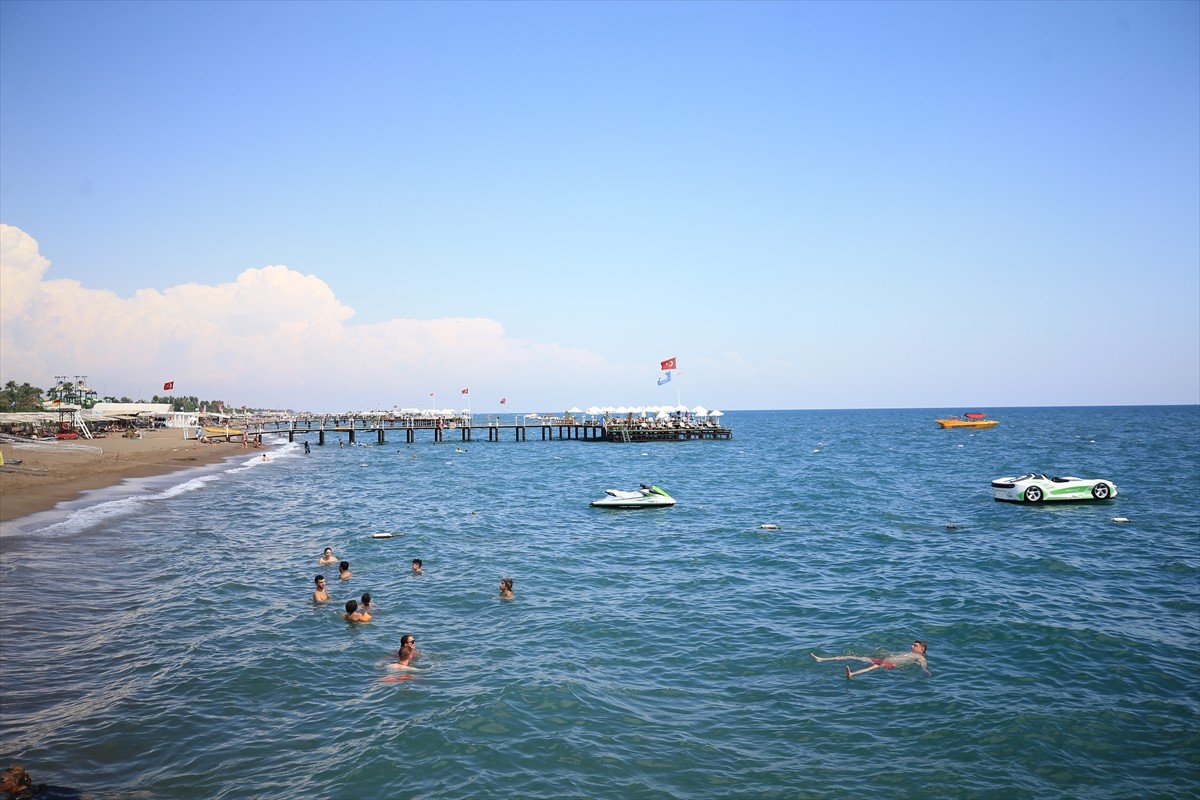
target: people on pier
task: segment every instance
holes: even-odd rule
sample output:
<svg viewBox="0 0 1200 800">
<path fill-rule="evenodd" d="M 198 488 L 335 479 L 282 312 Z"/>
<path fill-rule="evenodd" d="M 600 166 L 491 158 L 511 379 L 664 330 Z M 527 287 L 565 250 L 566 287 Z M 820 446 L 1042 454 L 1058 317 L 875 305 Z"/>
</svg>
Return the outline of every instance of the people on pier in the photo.
<svg viewBox="0 0 1200 800">
<path fill-rule="evenodd" d="M 329 601 L 329 598 L 326 587 L 326 579 L 323 573 L 315 576 L 314 582 L 315 584 L 315 589 L 313 593 L 313 601 L 316 603 L 325 603 Z"/>
<path fill-rule="evenodd" d="M 811 657 L 818 662 L 835 661 L 855 661 L 872 665 L 852 672 L 851 667 L 845 666 L 846 679 L 851 679 L 855 676 L 881 668 L 888 670 L 914 663 L 918 665 L 926 675 L 931 675 L 925 655 L 927 648 L 927 643 L 922 640 L 916 640 L 911 646 L 909 652 L 890 654 L 883 658 L 878 658 L 858 656 L 839 656 L 823 657 L 810 653 Z"/>
</svg>

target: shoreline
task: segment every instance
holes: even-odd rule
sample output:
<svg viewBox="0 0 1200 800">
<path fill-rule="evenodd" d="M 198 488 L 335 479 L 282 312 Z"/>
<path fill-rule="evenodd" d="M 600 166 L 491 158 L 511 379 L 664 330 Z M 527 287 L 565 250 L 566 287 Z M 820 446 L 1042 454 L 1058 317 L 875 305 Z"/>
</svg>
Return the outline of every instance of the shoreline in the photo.
<svg viewBox="0 0 1200 800">
<path fill-rule="evenodd" d="M 76 500 L 85 492 L 119 485 L 129 478 L 146 478 L 224 462 L 229 457 L 247 453 L 240 443 L 219 442 L 202 444 L 194 439 L 184 439 L 186 429 L 143 430 L 141 439 L 127 439 L 115 434 L 90 440 L 82 439 L 73 442 L 7 441 L 0 444 L 6 469 L 0 471 L 0 522 L 10 522 L 37 513 L 52 510 L 60 503 Z"/>
</svg>

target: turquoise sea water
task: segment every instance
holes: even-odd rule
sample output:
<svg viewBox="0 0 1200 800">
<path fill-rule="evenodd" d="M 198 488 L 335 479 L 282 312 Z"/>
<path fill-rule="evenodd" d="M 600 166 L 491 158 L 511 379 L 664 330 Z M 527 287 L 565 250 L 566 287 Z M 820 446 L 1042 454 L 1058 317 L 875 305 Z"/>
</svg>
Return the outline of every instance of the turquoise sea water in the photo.
<svg viewBox="0 0 1200 800">
<path fill-rule="evenodd" d="M 0 762 L 21 761 L 39 780 L 121 798 L 835 798 L 884 794 L 895 798 L 1175 798 L 1200 796 L 1200 409 L 1193 407 L 988 409 L 1002 424 L 991 430 L 941 430 L 931 421 L 945 410 L 730 412 L 733 441 L 619 444 L 573 441 L 398 443 L 369 447 L 279 445 L 266 463 L 241 457 L 218 469 L 148 480 L 3 527 L 0 540 Z M 1120 496 L 1105 503 L 1028 507 L 993 502 L 989 480 L 1030 470 L 1111 478 Z M 846 680 L 840 663 L 814 663 L 808 653 L 874 655 L 906 649 L 914 638 L 928 639 L 931 678 L 910 667 Z M 661 484 L 680 501 L 670 510 L 614 511 L 588 507 L 607 488 L 632 488 L 643 481 Z M 392 683 L 384 666 L 405 632 L 416 636 L 422 671 Z M 372 624 L 351 626 L 339 618 L 344 601 L 365 591 L 381 606 Z M 348 583 L 315 562 L 326 545 L 353 567 Z M 309 597 L 316 573 L 327 573 L 333 604 L 315 607 Z M 515 600 L 496 598 L 501 575 L 515 578 Z M 413 557 L 423 558 L 426 575 L 409 573 Z"/>
</svg>

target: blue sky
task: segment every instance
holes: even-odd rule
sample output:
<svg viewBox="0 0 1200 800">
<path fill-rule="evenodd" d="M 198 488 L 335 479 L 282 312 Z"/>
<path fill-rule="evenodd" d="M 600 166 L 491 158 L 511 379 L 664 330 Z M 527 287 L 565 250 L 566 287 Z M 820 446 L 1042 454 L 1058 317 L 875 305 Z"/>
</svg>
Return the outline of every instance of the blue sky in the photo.
<svg viewBox="0 0 1200 800">
<path fill-rule="evenodd" d="M 102 392 L 147 397 L 174 379 L 175 391 L 259 406 L 333 410 L 458 403 L 465 387 L 473 410 L 559 410 L 571 406 L 682 403 L 724 408 L 982 407 L 1200 402 L 1200 3 L 548 3 L 52 3 L 0 2 L 0 337 L 0 378 L 49 385 L 56 374 L 86 374 Z M 659 361 L 675 355 L 681 368 L 670 385 L 657 387 Z"/>
</svg>

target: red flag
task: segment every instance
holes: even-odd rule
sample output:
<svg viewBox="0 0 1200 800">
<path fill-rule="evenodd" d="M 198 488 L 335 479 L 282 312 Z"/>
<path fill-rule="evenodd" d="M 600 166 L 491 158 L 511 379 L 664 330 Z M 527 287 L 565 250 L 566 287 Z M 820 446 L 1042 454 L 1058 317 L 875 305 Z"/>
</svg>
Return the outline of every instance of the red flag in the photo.
<svg viewBox="0 0 1200 800">
<path fill-rule="evenodd" d="M 673 370 L 677 368 L 676 363 L 676 358 L 672 356 L 672 358 L 665 360 L 660 363 L 660 368 L 663 370 Z"/>
<path fill-rule="evenodd" d="M 506 398 L 501 398 L 500 403 L 501 404 L 506 404 Z"/>
<path fill-rule="evenodd" d="M 169 381 L 164 383 L 163 388 L 164 391 L 168 391 L 173 389 L 174 383 L 173 381 Z"/>
<path fill-rule="evenodd" d="M 461 390 L 461 394 L 466 395 L 470 394 L 469 393 L 469 389 L 465 388 Z"/>
</svg>

